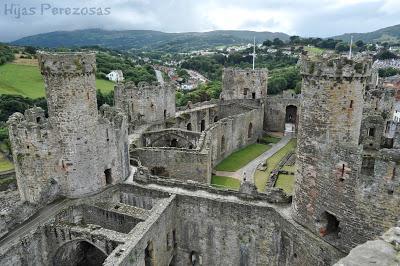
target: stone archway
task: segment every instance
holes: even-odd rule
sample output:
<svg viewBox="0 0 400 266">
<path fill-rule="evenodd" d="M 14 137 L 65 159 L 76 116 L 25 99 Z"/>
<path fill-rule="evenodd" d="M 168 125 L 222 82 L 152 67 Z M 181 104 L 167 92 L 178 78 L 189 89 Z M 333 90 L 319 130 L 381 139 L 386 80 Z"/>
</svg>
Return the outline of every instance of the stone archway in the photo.
<svg viewBox="0 0 400 266">
<path fill-rule="evenodd" d="M 289 105 L 286 107 L 285 118 L 285 135 L 287 134 L 296 133 L 297 129 L 297 114 L 297 107 L 293 105 Z"/>
<path fill-rule="evenodd" d="M 93 244 L 88 241 L 79 239 L 81 240 L 76 240 L 70 241 L 62 245 L 57 251 L 54 256 L 52 265 L 57 266 L 95 266 L 103 264 L 108 255 L 102 250 Z"/>
</svg>

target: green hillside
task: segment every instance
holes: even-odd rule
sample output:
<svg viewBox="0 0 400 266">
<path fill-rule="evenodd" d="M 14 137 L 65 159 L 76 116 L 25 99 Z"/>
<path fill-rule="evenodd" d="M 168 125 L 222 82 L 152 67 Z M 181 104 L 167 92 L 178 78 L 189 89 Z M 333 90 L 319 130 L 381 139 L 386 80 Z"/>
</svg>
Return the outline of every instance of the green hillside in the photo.
<svg viewBox="0 0 400 266">
<path fill-rule="evenodd" d="M 144 30 L 109 31 L 98 29 L 85 29 L 87 30 L 65 31 L 60 31 L 41 34 L 25 37 L 11 43 L 15 45 L 43 47 L 55 48 L 64 47 L 98 46 L 121 50 L 139 49 L 143 49 L 173 52 L 180 52 L 229 45 L 244 44 L 252 41 L 254 36 L 259 44 L 267 39 L 272 40 L 275 38 L 279 38 L 283 40 L 288 40 L 289 36 L 283 33 L 267 32 L 241 31 L 222 31 L 200 32 L 174 33 L 168 33 L 156 31 Z"/>
<path fill-rule="evenodd" d="M 14 94 L 21 95 L 27 97 L 34 98 L 45 97 L 44 83 L 41 75 L 37 66 L 24 65 L 12 64 L 6 64 L 1 66 L 0 67 L 0 94 Z M 97 79 L 96 82 L 97 89 L 99 89 L 103 92 L 107 92 L 112 91 L 114 87 L 114 83 L 101 79 Z"/>
<path fill-rule="evenodd" d="M 390 27 L 383 28 L 372 32 L 364 33 L 348 33 L 341 35 L 333 37 L 335 39 L 343 40 L 344 41 L 349 42 L 352 35 L 354 37 L 354 41 L 362 40 L 362 41 L 367 43 L 376 42 L 395 42 L 400 40 L 400 23 L 399 25 L 395 25 Z"/>
</svg>

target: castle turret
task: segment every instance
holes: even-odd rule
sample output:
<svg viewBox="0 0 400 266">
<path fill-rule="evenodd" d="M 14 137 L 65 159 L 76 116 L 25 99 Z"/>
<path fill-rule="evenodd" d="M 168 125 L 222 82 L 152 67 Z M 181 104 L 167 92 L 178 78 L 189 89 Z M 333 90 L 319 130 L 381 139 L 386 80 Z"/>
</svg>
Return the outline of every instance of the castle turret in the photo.
<svg viewBox="0 0 400 266">
<path fill-rule="evenodd" d="M 264 99 L 267 95 L 267 89 L 268 73 L 267 69 L 247 69 L 225 68 L 223 74 L 223 86 L 221 96 L 220 95 L 221 100 L 246 99 Z"/>
<path fill-rule="evenodd" d="M 24 115 L 17 113 L 10 117 L 8 122 L 18 185 L 22 199 L 35 203 L 47 202 L 57 195 L 63 195 L 69 197 L 79 197 L 99 191 L 109 184 L 117 183 L 129 175 L 128 133 L 126 116 L 113 108 L 105 106 L 102 110 L 101 115 L 98 114 L 96 97 L 95 76 L 96 67 L 94 53 L 45 53 L 38 53 L 40 67 L 45 83 L 49 117 L 45 118 L 44 111 L 39 108 L 33 108 L 26 111 Z"/>
<path fill-rule="evenodd" d="M 342 249 L 346 249 L 365 239 L 358 224 L 361 216 L 357 209 L 356 202 L 357 195 L 356 188 L 358 175 L 361 168 L 362 147 L 359 143 L 364 102 L 363 97 L 371 72 L 371 61 L 364 58 L 350 60 L 344 57 L 326 58 L 311 58 L 302 57 L 299 64 L 303 78 L 301 110 L 299 121 L 296 183 L 293 208 L 295 220 L 307 227 L 314 232 Z"/>
<path fill-rule="evenodd" d="M 60 165 L 64 172 L 64 178 L 60 181 L 65 183 L 64 187 L 66 195 L 77 196 L 100 190 L 105 184 L 105 180 L 100 177 L 104 175 L 103 170 L 99 169 L 95 160 L 96 156 L 98 152 L 97 148 L 96 131 L 98 117 L 95 80 L 96 62 L 94 53 L 39 53 L 39 63 L 41 72 L 44 78 L 48 104 L 49 122 L 52 128 L 52 137 L 54 142 L 58 142 L 61 155 L 60 159 Z"/>
</svg>

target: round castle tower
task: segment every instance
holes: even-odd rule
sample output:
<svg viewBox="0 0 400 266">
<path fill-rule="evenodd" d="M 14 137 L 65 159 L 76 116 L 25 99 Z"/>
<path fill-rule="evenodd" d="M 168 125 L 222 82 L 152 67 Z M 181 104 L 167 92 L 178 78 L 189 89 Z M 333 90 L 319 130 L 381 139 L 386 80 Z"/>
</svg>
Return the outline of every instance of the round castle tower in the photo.
<svg viewBox="0 0 400 266">
<path fill-rule="evenodd" d="M 294 219 L 336 246 L 346 249 L 352 245 L 351 238 L 359 232 L 353 226 L 358 217 L 353 217 L 348 213 L 356 208 L 354 201 L 355 196 L 354 187 L 361 164 L 361 153 L 362 149 L 359 144 L 360 132 L 364 104 L 363 95 L 371 74 L 371 61 L 364 58 L 351 60 L 344 57 L 318 58 L 302 57 L 299 63 L 303 78 L 302 91 L 301 112 L 299 120 L 296 184 L 293 202 Z"/>
<path fill-rule="evenodd" d="M 98 169 L 97 161 L 92 158 L 97 158 L 98 150 L 96 143 L 96 136 L 98 116 L 95 81 L 96 62 L 94 53 L 45 53 L 43 52 L 39 54 L 39 64 L 45 83 L 46 93 L 48 104 L 49 122 L 51 129 L 50 142 L 58 147 L 60 156 L 58 164 L 59 170 L 63 173 L 60 182 L 63 189 L 63 194 L 74 197 L 83 195 L 100 190 L 105 184 L 103 169 Z"/>
</svg>

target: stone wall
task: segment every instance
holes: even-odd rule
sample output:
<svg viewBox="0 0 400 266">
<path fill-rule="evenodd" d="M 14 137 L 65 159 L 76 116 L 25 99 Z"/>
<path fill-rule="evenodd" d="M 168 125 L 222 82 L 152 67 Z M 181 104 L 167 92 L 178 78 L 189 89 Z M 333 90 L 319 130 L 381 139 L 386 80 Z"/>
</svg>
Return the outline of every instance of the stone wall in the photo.
<svg viewBox="0 0 400 266">
<path fill-rule="evenodd" d="M 108 258 L 105 265 L 145 265 L 145 248 L 152 244 L 153 265 L 331 265 L 345 255 L 318 238 L 291 220 L 287 215 L 288 205 L 275 207 L 258 200 L 240 200 L 233 195 L 225 196 L 205 193 L 198 190 L 189 191 L 181 188 L 178 194 L 170 197 L 167 204 L 158 206 L 156 212 L 143 223 L 137 225 L 128 242 L 114 251 Z M 176 188 L 159 186 L 155 189 L 142 188 L 152 194 L 170 192 Z M 138 187 L 127 185 L 123 187 L 126 192 L 131 188 Z"/>
<path fill-rule="evenodd" d="M 286 111 L 288 106 L 293 106 L 297 108 L 296 124 L 297 124 L 300 111 L 300 96 L 292 93 L 284 92 L 282 94 L 276 95 L 270 95 L 266 98 L 264 118 L 264 129 L 267 131 L 285 132 L 285 124 L 287 112 Z"/>
<path fill-rule="evenodd" d="M 138 84 L 138 86 L 131 82 L 123 84 L 119 84 L 115 87 L 114 94 L 114 99 L 115 107 L 121 109 L 128 116 L 129 130 L 131 133 L 138 126 L 143 124 L 159 122 L 175 116 L 175 85 L 166 83 L 162 85 L 158 84 L 148 84 L 144 82 Z"/>
<path fill-rule="evenodd" d="M 107 184 L 119 182 L 129 175 L 128 133 L 126 117 L 121 113 L 110 107 L 103 107 L 99 116 L 97 108 L 95 77 L 96 66 L 94 53 L 39 53 L 39 64 L 45 83 L 49 114 L 48 120 L 44 116 L 44 111 L 39 108 L 34 108 L 26 111 L 24 115 L 17 113 L 11 116 L 8 123 L 18 186 L 21 195 L 21 199 L 35 203 L 50 201 L 57 195 L 76 197 L 83 196 L 101 190 Z"/>
<path fill-rule="evenodd" d="M 394 169 L 397 164 L 397 150 L 380 151 L 376 154 L 365 151 L 360 143 L 363 134 L 361 125 L 364 117 L 364 95 L 371 73 L 371 61 L 360 58 L 352 60 L 343 57 L 318 59 L 303 58 L 300 64 L 303 77 L 301 112 L 299 124 L 296 181 L 293 206 L 294 219 L 328 242 L 346 252 L 357 245 L 382 233 L 394 224 L 397 220 L 399 211 L 398 207 L 399 203 L 397 173 Z M 363 121 L 366 128 L 368 121 L 373 121 L 370 116 Z M 385 123 L 382 116 L 376 121 L 381 125 Z M 380 136 L 384 135 L 382 130 L 375 133 Z M 388 187 L 392 188 L 388 194 Z"/>
<path fill-rule="evenodd" d="M 220 98 L 221 100 L 244 99 L 258 99 L 265 98 L 267 95 L 268 69 L 254 69 L 256 70 L 246 69 L 226 68 L 224 70 L 222 79 L 223 81 L 223 89 Z"/>
<path fill-rule="evenodd" d="M 131 157 L 136 158 L 155 175 L 177 178 L 183 180 L 191 180 L 204 183 L 210 183 L 212 169 L 216 164 L 236 150 L 256 141 L 262 135 L 263 121 L 263 105 L 261 104 L 257 107 L 239 106 L 222 103 L 220 108 L 222 111 L 221 117 L 233 113 L 234 115 L 229 116 L 212 123 L 205 130 L 199 138 L 196 132 L 191 133 L 181 130 L 173 129 L 155 131 L 143 134 L 143 142 L 147 144 L 151 145 L 152 139 L 156 140 L 164 134 L 164 138 L 169 140 L 173 137 L 177 140 L 175 144 L 177 148 L 171 147 L 171 141 L 160 143 L 169 144 L 168 147 L 137 147 L 131 149 Z M 196 136 L 196 141 L 189 141 L 190 136 Z M 183 124 L 178 120 L 178 125 Z M 217 113 L 218 117 L 220 117 L 220 113 Z M 199 113 L 196 109 L 194 112 Z"/>
</svg>

